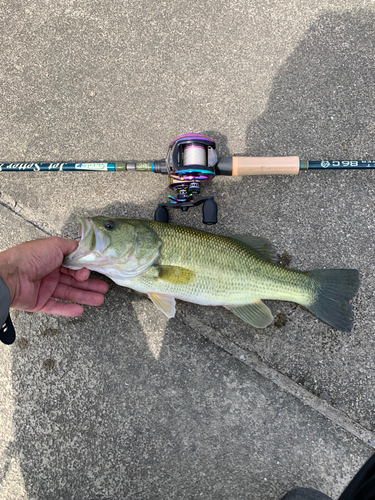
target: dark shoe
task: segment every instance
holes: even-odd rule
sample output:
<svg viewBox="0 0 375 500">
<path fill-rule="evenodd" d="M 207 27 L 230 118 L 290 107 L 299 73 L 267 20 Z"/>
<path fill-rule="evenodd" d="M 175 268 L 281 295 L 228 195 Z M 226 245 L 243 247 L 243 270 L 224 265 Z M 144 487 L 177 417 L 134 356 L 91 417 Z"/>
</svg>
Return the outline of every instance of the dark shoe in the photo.
<svg viewBox="0 0 375 500">
<path fill-rule="evenodd" d="M 324 494 L 316 490 L 308 488 L 296 488 L 287 493 L 283 496 L 281 500 L 332 500 L 331 498 Z"/>
</svg>

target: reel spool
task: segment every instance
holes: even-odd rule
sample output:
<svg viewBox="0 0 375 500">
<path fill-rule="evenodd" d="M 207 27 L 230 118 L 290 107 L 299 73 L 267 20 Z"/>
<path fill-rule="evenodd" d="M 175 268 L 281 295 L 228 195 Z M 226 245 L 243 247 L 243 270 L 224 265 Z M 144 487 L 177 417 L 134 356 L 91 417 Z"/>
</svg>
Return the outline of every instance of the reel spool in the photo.
<svg viewBox="0 0 375 500">
<path fill-rule="evenodd" d="M 169 179 L 169 188 L 177 193 L 176 196 L 169 195 L 169 203 L 160 204 L 155 213 L 155 220 L 162 222 L 168 222 L 168 215 L 167 208 L 181 208 L 184 212 L 190 207 L 198 205 L 203 203 L 203 222 L 206 224 L 214 224 L 217 220 L 217 207 L 215 202 L 212 197 L 203 198 L 199 200 L 193 201 L 193 195 L 200 193 L 201 187 L 201 183 L 212 179 L 215 175 L 215 167 L 218 161 L 215 149 L 215 142 L 211 139 L 200 134 L 186 134 L 180 136 L 170 143 L 167 154 L 166 163 L 167 171 Z"/>
<path fill-rule="evenodd" d="M 215 149 L 215 142 L 211 139 L 200 134 L 186 134 L 179 137 L 170 143 L 166 161 L 169 180 L 169 188 L 177 191 L 177 197 L 169 196 L 172 203 L 177 203 L 187 201 L 191 201 L 193 194 L 200 194 L 200 183 L 212 179 L 215 175 L 215 166 L 217 163 L 217 155 Z"/>
</svg>

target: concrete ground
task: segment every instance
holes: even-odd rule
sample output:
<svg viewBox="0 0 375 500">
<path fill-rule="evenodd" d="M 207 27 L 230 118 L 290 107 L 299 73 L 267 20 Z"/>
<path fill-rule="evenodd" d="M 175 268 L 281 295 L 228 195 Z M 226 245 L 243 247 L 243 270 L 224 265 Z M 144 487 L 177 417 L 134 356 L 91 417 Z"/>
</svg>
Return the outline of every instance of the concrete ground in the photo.
<svg viewBox="0 0 375 500">
<path fill-rule="evenodd" d="M 172 213 L 172 221 L 224 235 L 253 234 L 270 239 L 279 253 L 288 252 L 293 269 L 354 267 L 361 271 L 361 288 L 353 303 L 356 320 L 351 334 L 335 331 L 295 304 L 274 302 L 268 304 L 279 320 L 264 331 L 250 327 L 223 308 L 209 308 L 178 302 L 176 317 L 168 322 L 146 297 L 112 283 L 104 305 L 86 309 L 82 318 L 70 319 L 11 311 L 18 337 L 13 347 L 0 345 L 0 498 L 5 500 L 78 499 L 228 499 L 277 500 L 293 486 L 314 487 L 335 498 L 375 449 L 375 414 L 374 261 L 373 257 L 375 176 L 372 171 L 303 173 L 295 177 L 218 178 L 204 188 L 203 195 L 213 194 L 220 208 L 217 226 L 203 226 L 200 209 Z M 195 131 L 216 139 L 219 155 L 297 155 L 302 159 L 374 159 L 375 105 L 374 59 L 375 7 L 374 0 L 220 0 L 212 1 L 54 0 L 1 1 L 0 15 L 0 162 L 39 161 L 147 160 L 164 158 L 168 143 L 178 135 Z M 149 173 L 0 173 L 0 251 L 26 240 L 56 234 L 74 238 L 77 233 L 76 217 L 84 214 L 152 218 L 157 204 L 167 200 L 167 178 Z"/>
</svg>

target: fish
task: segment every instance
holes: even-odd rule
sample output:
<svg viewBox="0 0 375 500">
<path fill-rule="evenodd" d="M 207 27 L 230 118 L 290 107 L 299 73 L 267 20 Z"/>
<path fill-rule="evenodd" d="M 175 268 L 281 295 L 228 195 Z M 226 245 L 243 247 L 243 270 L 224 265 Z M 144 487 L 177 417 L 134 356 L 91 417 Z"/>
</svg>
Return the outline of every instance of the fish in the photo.
<svg viewBox="0 0 375 500">
<path fill-rule="evenodd" d="M 118 284 L 148 295 L 155 306 L 169 318 L 175 317 L 176 299 L 206 306 L 222 306 L 254 328 L 265 328 L 273 322 L 273 314 L 263 300 L 277 300 L 294 302 L 304 307 L 323 322 L 340 331 L 349 332 L 353 326 L 354 318 L 350 301 L 357 293 L 359 286 L 359 272 L 355 269 L 323 269 L 300 272 L 278 265 L 278 257 L 271 243 L 263 238 L 249 235 L 231 236 L 222 236 L 183 226 L 141 219 L 112 218 L 104 216 L 88 218 L 78 218 L 80 225 L 80 240 L 77 249 L 63 260 L 63 267 L 76 270 L 84 267 L 105 275 Z"/>
</svg>

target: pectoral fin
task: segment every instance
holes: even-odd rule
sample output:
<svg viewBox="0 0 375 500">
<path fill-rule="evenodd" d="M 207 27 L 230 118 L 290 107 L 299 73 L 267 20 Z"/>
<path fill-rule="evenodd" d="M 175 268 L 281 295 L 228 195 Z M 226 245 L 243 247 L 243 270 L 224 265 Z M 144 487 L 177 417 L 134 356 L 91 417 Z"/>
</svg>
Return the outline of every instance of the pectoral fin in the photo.
<svg viewBox="0 0 375 500">
<path fill-rule="evenodd" d="M 244 321 L 254 327 L 259 328 L 264 328 L 273 322 L 273 316 L 270 310 L 262 301 L 258 301 L 258 302 L 241 306 L 224 306 L 229 310 Z"/>
<path fill-rule="evenodd" d="M 181 285 L 185 285 L 189 283 L 194 277 L 194 273 L 190 270 L 182 267 L 166 265 L 157 266 L 159 271 L 158 278 L 171 284 Z"/>
<path fill-rule="evenodd" d="M 156 307 L 161 311 L 169 318 L 175 317 L 175 300 L 172 296 L 155 293 L 148 293 L 149 297 Z"/>
</svg>

